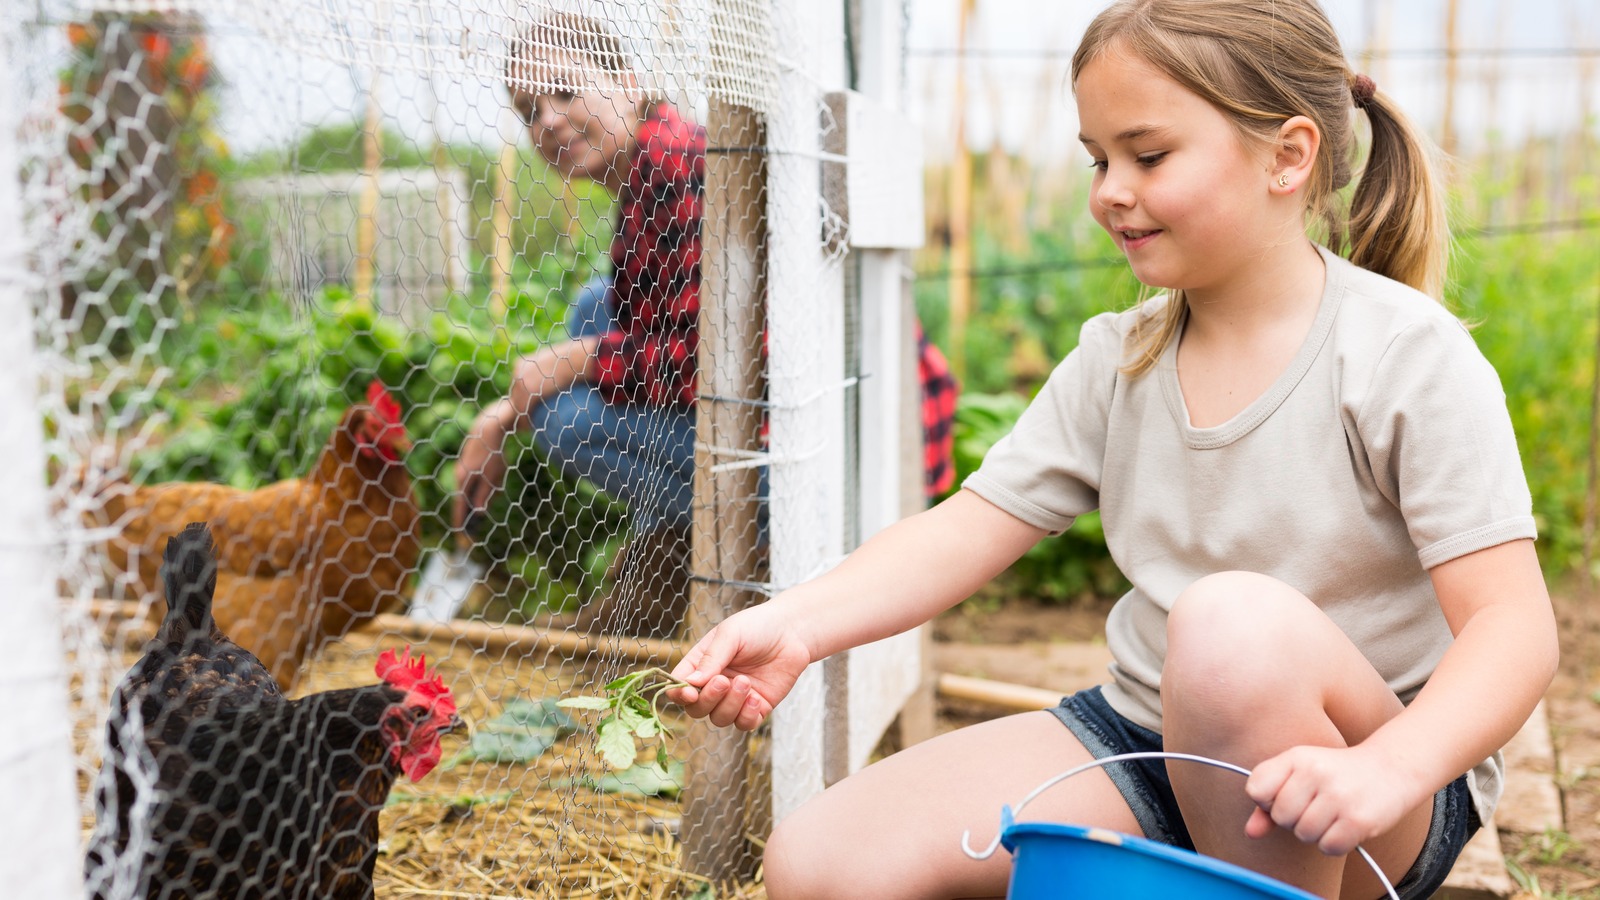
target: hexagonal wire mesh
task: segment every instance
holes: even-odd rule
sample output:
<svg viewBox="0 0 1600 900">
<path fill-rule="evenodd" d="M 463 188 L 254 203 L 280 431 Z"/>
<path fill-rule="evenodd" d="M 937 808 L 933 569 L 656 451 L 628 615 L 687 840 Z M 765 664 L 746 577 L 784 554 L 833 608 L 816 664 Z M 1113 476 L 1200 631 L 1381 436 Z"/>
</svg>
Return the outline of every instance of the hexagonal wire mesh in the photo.
<svg viewBox="0 0 1600 900">
<path fill-rule="evenodd" d="M 656 735 L 629 709 L 609 724 L 555 703 L 676 658 L 682 638 L 833 563 L 846 545 L 846 345 L 843 224 L 822 198 L 831 115 L 820 85 L 833 21 L 801 4 L 719 0 L 524 5 L 496 0 L 299 0 L 80 4 L 46 1 L 0 16 L 22 113 L 20 170 L 53 519 L 64 535 L 58 564 L 88 886 L 95 897 L 371 896 L 640 896 L 746 890 L 772 817 L 820 787 L 822 677 L 806 676 L 786 712 L 748 739 L 662 713 L 671 736 Z"/>
</svg>

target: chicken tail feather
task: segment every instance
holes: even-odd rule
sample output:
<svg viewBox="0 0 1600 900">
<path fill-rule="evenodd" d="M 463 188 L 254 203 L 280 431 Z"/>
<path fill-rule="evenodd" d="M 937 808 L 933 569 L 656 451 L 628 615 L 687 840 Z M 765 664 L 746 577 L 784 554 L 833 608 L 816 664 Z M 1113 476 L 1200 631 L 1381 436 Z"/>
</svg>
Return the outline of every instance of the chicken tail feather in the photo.
<svg viewBox="0 0 1600 900">
<path fill-rule="evenodd" d="M 212 613 L 212 604 L 217 582 L 216 546 L 210 529 L 204 521 L 189 524 L 177 535 L 168 540 L 164 553 L 162 569 L 168 611 L 157 633 L 157 638 L 168 643 L 182 644 L 192 634 L 198 637 L 210 637 L 217 628 Z"/>
</svg>

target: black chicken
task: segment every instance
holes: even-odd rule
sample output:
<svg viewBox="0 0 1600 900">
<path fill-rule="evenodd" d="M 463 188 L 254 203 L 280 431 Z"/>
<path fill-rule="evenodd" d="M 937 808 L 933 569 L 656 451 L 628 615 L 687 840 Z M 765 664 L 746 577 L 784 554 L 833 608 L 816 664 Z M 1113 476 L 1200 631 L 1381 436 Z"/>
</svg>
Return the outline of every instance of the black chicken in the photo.
<svg viewBox="0 0 1600 900">
<path fill-rule="evenodd" d="M 194 522 L 166 544 L 163 567 L 168 613 L 144 655 L 117 686 L 108 722 L 104 764 L 96 789 L 96 826 L 87 855 L 86 872 L 92 897 L 131 896 L 177 900 L 192 898 L 372 898 L 380 811 L 398 774 L 419 780 L 441 761 L 440 736 L 461 725 L 451 692 L 421 658 L 385 650 L 375 668 L 383 683 L 286 700 L 261 662 L 223 635 L 210 615 L 216 580 L 216 549 L 208 526 Z"/>
</svg>

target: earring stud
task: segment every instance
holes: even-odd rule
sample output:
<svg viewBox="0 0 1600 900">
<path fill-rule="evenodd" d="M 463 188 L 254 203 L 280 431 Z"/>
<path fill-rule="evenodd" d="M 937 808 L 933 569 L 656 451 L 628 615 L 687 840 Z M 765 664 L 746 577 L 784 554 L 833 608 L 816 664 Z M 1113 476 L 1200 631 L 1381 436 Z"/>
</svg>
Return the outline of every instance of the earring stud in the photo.
<svg viewBox="0 0 1600 900">
<path fill-rule="evenodd" d="M 1289 176 L 1285 173 L 1281 173 L 1277 180 L 1277 184 L 1281 187 L 1289 187 Z"/>
</svg>

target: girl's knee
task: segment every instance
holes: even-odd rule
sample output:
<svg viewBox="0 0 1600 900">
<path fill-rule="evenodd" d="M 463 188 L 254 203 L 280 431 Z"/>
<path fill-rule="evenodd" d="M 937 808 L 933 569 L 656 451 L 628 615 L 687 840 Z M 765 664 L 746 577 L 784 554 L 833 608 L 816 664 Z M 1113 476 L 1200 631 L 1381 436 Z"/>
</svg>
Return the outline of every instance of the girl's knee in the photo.
<svg viewBox="0 0 1600 900">
<path fill-rule="evenodd" d="M 1309 600 L 1290 586 L 1268 576 L 1247 572 L 1223 572 L 1201 578 L 1180 594 L 1169 613 L 1167 625 L 1167 647 L 1162 688 L 1201 685 L 1226 685 L 1230 692 L 1247 691 L 1252 684 L 1269 691 L 1281 667 L 1309 649 L 1297 646 L 1297 636 L 1305 636 L 1307 616 L 1322 615 Z"/>
<path fill-rule="evenodd" d="M 776 826 L 766 841 L 762 867 L 766 896 L 774 900 L 803 900 L 830 896 L 824 877 L 829 870 L 826 860 L 809 858 L 819 845 L 815 835 L 808 836 L 804 823 L 791 816 Z"/>
</svg>

